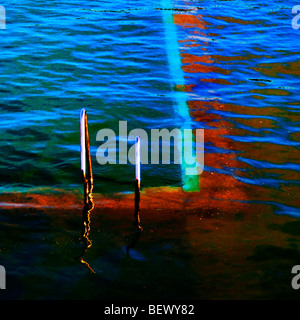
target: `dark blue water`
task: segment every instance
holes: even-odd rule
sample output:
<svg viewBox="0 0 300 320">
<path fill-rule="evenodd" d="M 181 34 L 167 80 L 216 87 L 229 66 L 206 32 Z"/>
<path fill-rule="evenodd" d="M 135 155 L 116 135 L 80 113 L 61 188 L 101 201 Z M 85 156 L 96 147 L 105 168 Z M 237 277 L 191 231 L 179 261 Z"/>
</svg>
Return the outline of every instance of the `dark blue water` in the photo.
<svg viewBox="0 0 300 320">
<path fill-rule="evenodd" d="M 146 3 L 120 0 L 115 2 L 101 1 L 96 3 L 77 1 L 7 1 L 6 6 L 6 30 L 1 30 L 0 83 L 0 136 L 2 155 L 0 162 L 1 192 L 35 190 L 50 191 L 56 188 L 63 190 L 76 190 L 81 188 L 79 146 L 79 113 L 81 108 L 86 108 L 88 115 L 95 185 L 95 192 L 132 191 L 132 178 L 134 170 L 132 165 L 98 165 L 95 155 L 99 144 L 96 140 L 97 131 L 103 128 L 113 129 L 117 135 L 119 120 L 128 121 L 128 129 L 176 128 L 182 126 L 177 105 L 187 109 L 192 121 L 191 128 L 205 128 L 205 173 L 220 175 L 219 183 L 224 175 L 254 191 L 241 199 L 249 201 L 264 201 L 275 205 L 277 211 L 299 215 L 298 191 L 300 178 L 299 125 L 299 73 L 300 31 L 292 28 L 292 5 L 287 1 L 150 1 Z M 142 168 L 143 187 L 168 186 L 182 186 L 180 167 L 176 165 L 146 165 Z M 264 188 L 263 197 L 256 197 L 255 191 L 257 186 Z M 241 200 L 232 193 L 231 198 Z M 178 57 L 181 64 L 178 70 Z"/>
</svg>

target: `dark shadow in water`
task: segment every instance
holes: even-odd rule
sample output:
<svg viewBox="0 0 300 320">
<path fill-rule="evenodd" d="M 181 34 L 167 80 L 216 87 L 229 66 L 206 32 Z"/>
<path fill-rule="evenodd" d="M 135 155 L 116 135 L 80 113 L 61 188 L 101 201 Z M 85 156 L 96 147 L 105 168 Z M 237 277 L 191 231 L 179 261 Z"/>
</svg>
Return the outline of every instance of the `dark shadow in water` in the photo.
<svg viewBox="0 0 300 320">
<path fill-rule="evenodd" d="M 127 256 L 130 257 L 130 249 L 135 248 L 137 243 L 141 236 L 143 229 L 140 224 L 140 184 L 138 180 L 136 178 L 135 183 L 135 212 L 134 216 L 135 220 L 134 221 L 135 231 L 129 241 L 129 242 L 126 247 Z"/>
<path fill-rule="evenodd" d="M 300 253 L 298 249 L 290 248 L 284 248 L 277 246 L 273 245 L 261 244 L 263 245 L 258 245 L 255 247 L 253 255 L 252 255 L 247 259 L 255 261 L 260 262 L 268 260 L 282 259 L 289 259 L 293 261 L 294 260 L 295 262 L 300 260 Z"/>
</svg>

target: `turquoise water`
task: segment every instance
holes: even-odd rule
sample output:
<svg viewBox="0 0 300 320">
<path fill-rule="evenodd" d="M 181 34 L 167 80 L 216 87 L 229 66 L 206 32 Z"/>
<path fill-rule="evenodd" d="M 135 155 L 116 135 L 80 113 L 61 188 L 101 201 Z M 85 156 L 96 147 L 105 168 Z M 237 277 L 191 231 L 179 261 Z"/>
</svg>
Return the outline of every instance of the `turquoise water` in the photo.
<svg viewBox="0 0 300 320">
<path fill-rule="evenodd" d="M 132 191 L 132 179 L 134 171 L 133 165 L 99 165 L 96 160 L 96 151 L 100 144 L 95 137 L 101 128 L 111 128 L 118 134 L 118 121 L 128 121 L 128 129 L 176 128 L 187 122 L 190 128 L 205 128 L 205 171 L 228 175 L 248 186 L 264 186 L 269 194 L 278 189 L 282 198 L 286 197 L 286 188 L 292 188 L 290 199 L 282 201 L 277 198 L 264 200 L 291 207 L 293 212 L 297 212 L 296 193 L 299 187 L 299 72 L 300 32 L 292 28 L 292 6 L 286 1 L 188 1 L 149 1 L 145 4 L 134 1 L 101 1 L 97 3 L 70 1 L 45 3 L 41 1 L 9 1 L 6 5 L 6 30 L 1 30 L 0 99 L 0 134 L 2 153 L 0 168 L 2 191 L 24 191 L 36 188 L 55 188 L 76 190 L 81 188 L 79 146 L 79 111 L 84 107 L 88 114 L 95 185 L 95 192 L 107 192 Z M 179 165 L 144 165 L 142 169 L 143 187 L 184 185 Z M 223 159 L 226 154 L 230 160 Z"/>
</svg>

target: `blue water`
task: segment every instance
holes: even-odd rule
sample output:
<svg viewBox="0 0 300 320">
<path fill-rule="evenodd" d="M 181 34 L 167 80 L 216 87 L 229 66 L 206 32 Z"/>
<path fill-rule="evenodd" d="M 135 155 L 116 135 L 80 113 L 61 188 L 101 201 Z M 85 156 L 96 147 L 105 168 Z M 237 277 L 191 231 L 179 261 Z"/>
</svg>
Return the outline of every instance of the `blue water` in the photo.
<svg viewBox="0 0 300 320">
<path fill-rule="evenodd" d="M 113 129 L 117 135 L 119 120 L 128 121 L 128 132 L 132 129 L 181 128 L 184 114 L 191 128 L 205 128 L 205 172 L 229 176 L 253 190 L 244 201 L 256 201 L 255 186 L 263 187 L 266 195 L 257 200 L 273 203 L 286 213 L 299 215 L 298 193 L 300 181 L 299 122 L 299 75 L 300 31 L 292 28 L 292 5 L 287 1 L 150 1 L 146 3 L 120 0 L 115 2 L 51 1 L 6 1 L 6 30 L 0 30 L 1 43 L 0 68 L 0 136 L 2 155 L 0 162 L 1 192 L 54 189 L 81 190 L 79 144 L 79 111 L 84 107 L 88 114 L 95 187 L 95 192 L 125 192 L 133 190 L 132 179 L 134 171 L 133 165 L 98 165 L 95 155 L 99 144 L 96 140 L 96 133 L 103 128 Z M 184 182 L 179 165 L 144 165 L 142 169 L 143 187 L 168 186 L 182 186 Z"/>
</svg>

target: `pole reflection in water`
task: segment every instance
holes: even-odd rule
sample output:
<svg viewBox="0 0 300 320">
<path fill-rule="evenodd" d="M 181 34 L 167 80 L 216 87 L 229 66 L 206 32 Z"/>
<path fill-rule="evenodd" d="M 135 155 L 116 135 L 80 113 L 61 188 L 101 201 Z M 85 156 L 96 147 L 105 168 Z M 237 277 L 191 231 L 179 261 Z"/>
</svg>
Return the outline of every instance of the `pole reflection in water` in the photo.
<svg viewBox="0 0 300 320">
<path fill-rule="evenodd" d="M 137 243 L 141 236 L 141 234 L 143 230 L 142 226 L 140 224 L 140 192 L 139 183 L 137 179 L 135 181 L 135 210 L 134 219 L 135 217 L 134 223 L 135 231 L 132 236 L 129 243 L 126 247 L 127 256 L 130 257 L 130 249 L 135 248 Z"/>
<path fill-rule="evenodd" d="M 90 266 L 83 258 L 88 248 L 90 248 L 92 244 L 91 240 L 89 239 L 90 225 L 91 220 L 90 219 L 90 212 L 94 209 L 94 205 L 92 197 L 92 189 L 93 188 L 89 189 L 89 182 L 85 183 L 85 191 L 86 195 L 82 212 L 82 227 L 81 238 L 84 242 L 84 248 L 79 258 L 81 263 L 82 263 L 88 268 L 91 273 L 95 273 L 95 272 Z"/>
<path fill-rule="evenodd" d="M 90 150 L 88 129 L 87 120 L 87 116 L 85 110 L 83 109 L 80 115 L 80 124 L 81 146 L 81 172 L 84 188 L 84 204 L 82 212 L 82 227 L 81 238 L 84 242 L 84 248 L 80 256 L 79 255 L 80 262 L 84 264 L 88 268 L 91 273 L 95 273 L 93 269 L 90 266 L 83 258 L 88 248 L 90 248 L 92 244 L 91 240 L 89 239 L 90 225 L 90 213 L 94 208 L 94 204 L 92 196 L 93 184 L 93 179 L 91 159 Z M 88 163 L 87 168 L 89 172 L 86 172 L 86 159 Z"/>
</svg>

